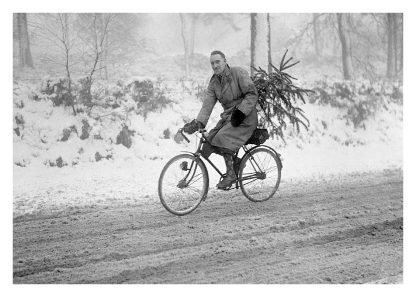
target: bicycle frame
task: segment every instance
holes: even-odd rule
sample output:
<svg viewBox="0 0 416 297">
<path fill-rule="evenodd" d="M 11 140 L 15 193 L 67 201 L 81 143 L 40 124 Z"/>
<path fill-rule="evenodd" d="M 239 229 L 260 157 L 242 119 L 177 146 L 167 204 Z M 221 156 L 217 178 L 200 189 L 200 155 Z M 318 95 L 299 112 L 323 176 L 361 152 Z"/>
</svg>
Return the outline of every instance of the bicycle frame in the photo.
<svg viewBox="0 0 416 297">
<path fill-rule="evenodd" d="M 246 155 L 250 155 L 250 161 L 252 164 L 253 168 L 257 167 L 259 171 L 252 175 L 246 176 L 243 178 L 237 176 L 236 185 L 236 189 L 240 188 L 239 187 L 239 182 L 241 181 L 255 179 L 261 179 L 265 174 L 261 169 L 261 168 L 254 158 L 251 157 L 251 151 L 261 146 L 267 147 L 269 149 L 274 153 L 280 157 L 280 155 L 272 148 L 268 146 L 262 145 L 256 145 L 248 149 L 246 145 L 243 145 L 242 148 L 244 150 L 244 154 L 242 160 Z M 225 177 L 226 174 L 221 172 L 209 158 L 205 158 L 201 153 L 202 147 L 204 143 L 208 142 L 208 140 L 204 133 L 207 131 L 204 129 L 199 129 L 198 131 L 201 135 L 196 152 L 184 151 L 191 154 L 200 159 L 202 158 L 208 162 L 221 177 Z M 178 131 L 183 137 L 189 144 L 190 140 L 184 135 L 182 128 Z M 238 156 L 238 150 L 235 155 Z M 193 164 L 191 164 L 192 169 Z"/>
<path fill-rule="evenodd" d="M 207 142 L 208 140 L 204 134 L 207 131 L 204 129 L 199 129 L 198 131 L 201 135 L 196 152 L 184 151 L 185 152 L 189 153 L 201 159 L 201 157 L 209 163 L 222 178 L 223 176 L 224 178 L 225 174 L 221 172 L 209 158 L 205 158 L 205 157 L 201 155 L 201 151 L 203 144 Z M 182 129 L 178 129 L 180 130 L 178 132 L 183 136 L 185 140 L 189 143 L 190 141 L 185 135 Z"/>
<path fill-rule="evenodd" d="M 199 129 L 198 132 L 202 134 L 199 138 L 196 151 L 192 152 L 187 151 L 177 155 L 170 159 L 163 168 L 159 178 L 158 187 L 158 193 L 162 204 L 165 209 L 171 213 L 177 215 L 185 215 L 195 210 L 202 201 L 206 200 L 209 189 L 209 174 L 205 161 L 209 163 L 220 176 L 220 180 L 225 176 L 211 160 L 202 156 L 203 150 L 203 145 L 209 142 L 205 129 Z M 239 151 L 234 154 L 235 162 L 233 168 L 236 172 L 237 176 L 235 183 L 235 189 L 240 189 L 245 197 L 254 202 L 262 202 L 271 198 L 276 192 L 279 186 L 281 178 L 281 164 L 280 155 L 271 147 L 260 144 L 247 143 L 242 146 L 243 151 L 243 155 L 241 159 L 237 158 Z M 190 142 L 181 129 L 178 131 L 188 143 Z M 234 188 L 234 182 L 228 187 L 222 190 L 229 190 Z M 260 180 L 260 183 L 250 184 Z M 200 180 L 200 182 L 192 186 L 192 185 Z M 190 191 L 186 191 L 188 187 L 190 187 Z"/>
</svg>

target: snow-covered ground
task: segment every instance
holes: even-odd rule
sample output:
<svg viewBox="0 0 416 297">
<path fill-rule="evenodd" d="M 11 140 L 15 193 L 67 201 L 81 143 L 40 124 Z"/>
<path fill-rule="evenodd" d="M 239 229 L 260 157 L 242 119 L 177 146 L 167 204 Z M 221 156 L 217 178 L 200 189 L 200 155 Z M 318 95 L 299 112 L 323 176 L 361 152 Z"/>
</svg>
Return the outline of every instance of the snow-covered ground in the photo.
<svg viewBox="0 0 416 297">
<path fill-rule="evenodd" d="M 56 211 L 66 208 L 80 208 L 101 205 L 151 203 L 157 201 L 157 181 L 163 165 L 172 157 L 182 151 L 195 150 L 197 138 L 190 136 L 191 144 L 174 142 L 173 137 L 178 128 L 197 115 L 202 102 L 191 95 L 183 95 L 178 86 L 171 86 L 168 94 L 173 103 L 161 111 L 149 113 L 146 118 L 131 112 L 127 118 L 122 108 L 113 110 L 95 109 L 94 115 L 106 115 L 98 120 L 83 114 L 73 116 L 70 108 L 54 107 L 49 100 L 35 101 L 31 99 L 39 86 L 16 84 L 14 90 L 14 126 L 19 128 L 20 136 L 14 133 L 13 151 L 14 165 L 13 175 L 14 215 Z M 268 140 L 267 144 L 273 147 L 283 156 L 282 182 L 303 179 L 341 178 L 344 173 L 372 171 L 403 167 L 402 106 L 388 101 L 384 107 L 365 120 L 365 128 L 354 128 L 345 117 L 345 109 L 308 103 L 302 107 L 310 121 L 309 131 L 302 130 L 298 135 L 291 126 L 286 131 L 286 144 L 277 139 Z M 114 144 L 123 122 L 136 131 L 131 148 Z M 89 138 L 81 140 L 82 120 L 88 120 L 91 129 Z M 215 124 L 221 109 L 218 103 L 206 128 L 212 128 Z M 75 126 L 77 133 L 71 133 L 67 141 L 62 141 L 63 129 Z M 67 165 L 61 168 L 49 166 L 60 157 Z M 210 170 L 211 188 L 217 183 L 218 174 Z M 214 162 L 224 168 L 222 158 L 214 155 Z M 101 156 L 112 155 L 110 159 L 95 160 L 97 151 Z M 17 124 L 16 118 L 23 119 L 23 123 Z"/>
</svg>

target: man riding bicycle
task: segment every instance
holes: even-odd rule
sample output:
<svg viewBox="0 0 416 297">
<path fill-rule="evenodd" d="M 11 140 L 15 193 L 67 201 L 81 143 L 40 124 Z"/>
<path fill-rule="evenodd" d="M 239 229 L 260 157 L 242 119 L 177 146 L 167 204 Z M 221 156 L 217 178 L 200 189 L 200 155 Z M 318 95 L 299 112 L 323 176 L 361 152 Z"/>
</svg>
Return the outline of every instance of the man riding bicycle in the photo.
<svg viewBox="0 0 416 297">
<path fill-rule="evenodd" d="M 204 128 L 206 125 L 216 102 L 220 102 L 224 110 L 221 114 L 220 119 L 216 126 L 209 132 L 207 137 L 208 141 L 202 146 L 202 156 L 208 158 L 213 152 L 224 157 L 226 168 L 226 175 L 217 185 L 218 188 L 225 189 L 231 186 L 236 180 L 236 175 L 234 169 L 234 161 L 233 156 L 250 137 L 256 128 L 258 123 L 256 105 L 258 98 L 257 90 L 247 71 L 239 67 L 232 67 L 228 66 L 224 53 L 220 51 L 213 51 L 210 56 L 210 62 L 214 73 L 209 83 L 206 96 L 205 96 L 202 107 L 196 119 L 186 124 L 183 129 L 186 133 L 191 134 L 195 132 L 200 128 Z"/>
</svg>

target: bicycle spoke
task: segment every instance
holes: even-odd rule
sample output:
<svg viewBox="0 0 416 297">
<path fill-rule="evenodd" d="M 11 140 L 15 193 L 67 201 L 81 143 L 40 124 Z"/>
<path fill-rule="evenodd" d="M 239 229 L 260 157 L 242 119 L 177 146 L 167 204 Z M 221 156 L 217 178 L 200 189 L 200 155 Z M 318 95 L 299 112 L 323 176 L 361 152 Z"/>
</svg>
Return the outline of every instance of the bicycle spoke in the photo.
<svg viewBox="0 0 416 297">
<path fill-rule="evenodd" d="M 165 166 L 162 171 L 159 181 L 159 196 L 164 207 L 170 212 L 177 215 L 183 215 L 192 211 L 197 207 L 204 197 L 208 189 L 208 179 L 207 172 L 202 162 L 194 157 L 187 154 L 183 154 L 172 158 Z"/>
<path fill-rule="evenodd" d="M 259 181 L 256 179 L 254 179 L 246 183 L 243 184 L 246 185 L 247 185 L 254 182 Z"/>
<path fill-rule="evenodd" d="M 193 190 L 194 190 L 194 191 L 199 193 L 199 192 L 202 190 L 195 187 L 189 186 L 186 188 Z"/>
<path fill-rule="evenodd" d="M 257 178 L 257 174 L 256 176 L 257 173 L 251 173 L 247 174 L 244 174 L 242 178 L 244 179 Z"/>
<path fill-rule="evenodd" d="M 195 175 L 192 179 L 192 182 L 189 183 L 188 186 L 200 180 L 201 180 L 202 177 L 203 179 L 202 173 L 197 176 L 199 176 L 196 180 L 195 177 L 196 177 Z"/>
<path fill-rule="evenodd" d="M 268 169 L 264 171 L 266 173 L 271 171 L 272 170 L 276 170 L 279 168 L 276 166 L 269 168 Z"/>
<path fill-rule="evenodd" d="M 280 183 L 280 173 L 281 167 L 279 167 L 278 156 L 265 147 L 258 147 L 248 153 L 250 157 L 245 159 L 242 169 L 241 169 L 239 182 L 244 195 L 249 199 L 253 201 L 265 201 L 274 195 Z"/>
</svg>

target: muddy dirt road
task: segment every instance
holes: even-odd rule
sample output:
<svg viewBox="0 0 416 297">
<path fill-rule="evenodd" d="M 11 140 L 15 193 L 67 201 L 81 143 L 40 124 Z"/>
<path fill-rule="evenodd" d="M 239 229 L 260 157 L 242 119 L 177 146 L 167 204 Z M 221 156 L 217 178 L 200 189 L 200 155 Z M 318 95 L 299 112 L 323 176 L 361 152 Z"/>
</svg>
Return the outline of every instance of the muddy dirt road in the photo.
<svg viewBox="0 0 416 297">
<path fill-rule="evenodd" d="M 279 191 L 271 200 L 261 203 L 250 202 L 238 191 L 221 192 L 217 190 L 211 190 L 207 199 L 196 211 L 186 217 L 176 217 L 167 212 L 156 202 L 130 206 L 116 205 L 112 207 L 67 211 L 47 216 L 27 216 L 14 218 L 13 277 L 14 283 L 361 283 L 376 282 L 397 283 L 402 281 L 403 259 L 403 179 L 401 170 L 372 173 L 353 174 L 312 181 L 295 182 L 283 180 Z"/>
</svg>

